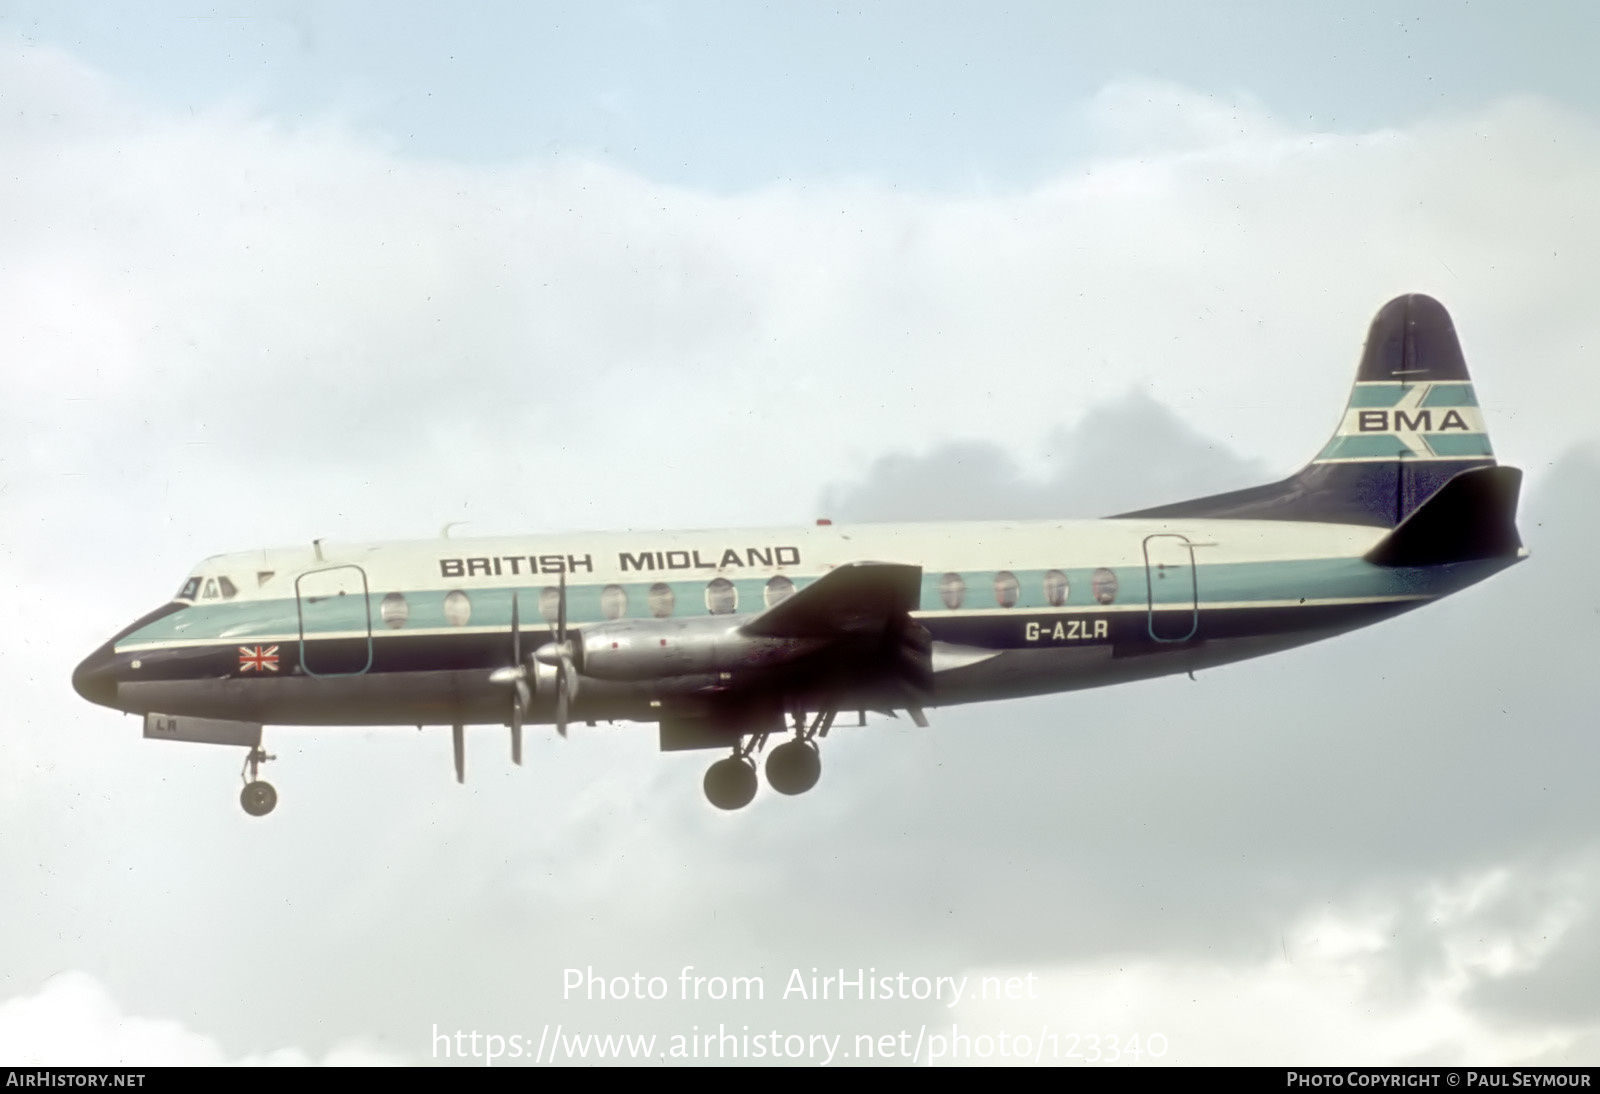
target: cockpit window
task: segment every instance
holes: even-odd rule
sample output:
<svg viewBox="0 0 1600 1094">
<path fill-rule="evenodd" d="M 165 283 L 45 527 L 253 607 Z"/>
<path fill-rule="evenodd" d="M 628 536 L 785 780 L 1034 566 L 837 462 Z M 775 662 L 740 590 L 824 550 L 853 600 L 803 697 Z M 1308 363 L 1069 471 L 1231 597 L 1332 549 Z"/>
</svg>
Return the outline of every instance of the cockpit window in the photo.
<svg viewBox="0 0 1600 1094">
<path fill-rule="evenodd" d="M 217 584 L 215 579 L 208 579 L 205 583 L 203 595 L 204 599 L 216 599 L 218 596 Z"/>
<path fill-rule="evenodd" d="M 200 578 L 196 577 L 191 577 L 186 580 L 175 599 L 194 599 L 198 592 L 200 587 Z"/>
<path fill-rule="evenodd" d="M 238 590 L 234 584 L 225 576 L 218 576 L 218 582 L 222 597 L 225 599 L 230 599 L 237 595 Z"/>
</svg>

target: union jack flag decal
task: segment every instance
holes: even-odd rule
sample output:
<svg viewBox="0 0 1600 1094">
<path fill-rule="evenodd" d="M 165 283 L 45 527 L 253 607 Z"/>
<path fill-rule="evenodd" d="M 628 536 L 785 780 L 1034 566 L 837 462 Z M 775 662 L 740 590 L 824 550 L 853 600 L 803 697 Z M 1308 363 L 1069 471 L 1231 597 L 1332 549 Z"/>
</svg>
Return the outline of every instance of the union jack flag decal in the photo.
<svg viewBox="0 0 1600 1094">
<path fill-rule="evenodd" d="M 257 671 L 261 672 L 278 672 L 278 645 L 267 647 L 239 647 L 239 663 L 241 672 Z"/>
</svg>

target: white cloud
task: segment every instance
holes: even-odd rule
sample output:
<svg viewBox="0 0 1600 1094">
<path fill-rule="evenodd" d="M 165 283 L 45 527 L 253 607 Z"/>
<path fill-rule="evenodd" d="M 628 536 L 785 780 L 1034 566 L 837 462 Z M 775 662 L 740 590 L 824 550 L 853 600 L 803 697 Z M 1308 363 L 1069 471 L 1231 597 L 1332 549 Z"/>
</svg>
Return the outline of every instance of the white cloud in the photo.
<svg viewBox="0 0 1600 1094">
<path fill-rule="evenodd" d="M 719 196 L 659 185 L 599 162 L 538 162 L 476 167 L 407 159 L 327 118 L 289 123 L 216 106 L 180 115 L 128 103 L 65 56 L 13 48 L 4 91 L 21 121 L 0 133 L 8 169 L 0 184 L 8 241 L 0 266 L 0 349 L 8 366 L 4 451 L 11 501 L 72 522 L 121 498 L 140 533 L 209 525 L 202 552 L 277 536 L 430 534 L 448 518 L 478 517 L 471 530 L 805 520 L 821 486 L 884 451 L 951 437 L 1002 438 L 1030 459 L 1055 425 L 1075 423 L 1089 406 L 1140 384 L 1202 431 L 1285 470 L 1311 454 L 1333 423 L 1370 315 L 1394 291 L 1431 289 L 1456 311 L 1501 450 L 1535 464 L 1593 432 L 1583 398 L 1597 386 L 1582 349 L 1600 335 L 1584 294 L 1600 244 L 1588 197 L 1600 182 L 1600 147 L 1593 122 L 1532 99 L 1390 132 L 1308 133 L 1271 120 L 1259 104 L 1138 80 L 1111 86 L 1090 108 L 1114 136 L 1130 137 L 1032 190 L 983 196 L 908 193 L 818 179 Z M 298 511 L 296 527 L 239 510 Z"/>
<path fill-rule="evenodd" d="M 356 1043 L 341 1044 L 319 1059 L 293 1048 L 235 1056 L 228 1053 L 214 1040 L 173 1019 L 141 1017 L 125 1013 L 107 990 L 96 978 L 82 971 L 69 971 L 50 978 L 34 993 L 0 1002 L 0 1056 L 17 1066 L 133 1067 L 138 1066 L 383 1066 L 403 1063 L 399 1058 Z"/>
</svg>

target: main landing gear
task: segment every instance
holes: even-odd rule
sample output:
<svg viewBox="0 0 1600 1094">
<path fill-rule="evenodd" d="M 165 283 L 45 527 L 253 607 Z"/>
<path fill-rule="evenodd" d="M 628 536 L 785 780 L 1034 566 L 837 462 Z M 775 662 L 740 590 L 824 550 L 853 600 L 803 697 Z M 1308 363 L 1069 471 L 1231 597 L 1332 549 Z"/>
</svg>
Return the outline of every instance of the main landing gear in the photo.
<svg viewBox="0 0 1600 1094">
<path fill-rule="evenodd" d="M 794 738 L 772 749 L 765 763 L 767 779 L 774 790 L 787 796 L 797 795 L 812 789 L 820 779 L 821 763 L 817 738 L 826 736 L 833 723 L 836 712 L 825 711 L 818 713 L 808 726 L 803 713 L 795 713 Z M 764 731 L 735 746 L 732 755 L 715 763 L 707 770 L 703 784 L 705 795 L 712 805 L 726 811 L 741 809 L 752 801 L 757 789 L 756 764 L 751 754 L 764 747 L 768 735 Z"/>
<path fill-rule="evenodd" d="M 821 772 L 820 752 L 814 740 L 797 738 L 776 747 L 768 756 L 765 764 L 767 779 L 772 788 L 782 794 L 790 796 L 801 794 L 813 788 L 819 780 Z"/>
<path fill-rule="evenodd" d="M 258 778 L 260 764 L 277 758 L 255 745 L 248 753 L 240 775 L 244 783 L 240 796 L 241 805 L 246 813 L 252 816 L 265 816 L 273 810 L 277 803 L 277 793 L 271 784 Z"/>
<path fill-rule="evenodd" d="M 703 783 L 704 791 L 710 803 L 720 809 L 730 811 L 742 808 L 753 799 L 757 788 L 756 766 L 749 754 L 750 746 L 736 746 L 733 755 L 715 763 L 707 770 Z"/>
</svg>

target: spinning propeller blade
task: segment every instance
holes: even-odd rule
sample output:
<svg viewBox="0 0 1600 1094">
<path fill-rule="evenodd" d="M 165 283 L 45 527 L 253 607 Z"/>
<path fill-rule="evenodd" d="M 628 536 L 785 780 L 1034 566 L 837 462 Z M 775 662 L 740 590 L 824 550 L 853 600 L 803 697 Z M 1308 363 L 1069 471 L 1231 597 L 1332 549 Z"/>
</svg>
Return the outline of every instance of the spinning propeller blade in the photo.
<svg viewBox="0 0 1600 1094">
<path fill-rule="evenodd" d="M 527 667 L 521 656 L 520 613 L 519 594 L 513 592 L 511 618 L 512 656 L 511 665 L 491 672 L 490 682 L 513 685 L 514 690 L 510 722 L 513 763 L 520 765 L 522 761 L 522 727 L 526 711 L 531 701 L 531 695 L 527 680 Z"/>
<path fill-rule="evenodd" d="M 559 576 L 557 614 L 554 641 L 540 648 L 535 654 L 536 659 L 557 669 L 555 711 L 556 725 L 559 735 L 566 738 L 571 702 L 575 699 L 578 688 L 578 679 L 574 662 L 575 646 L 568 634 L 565 571 Z"/>
</svg>

